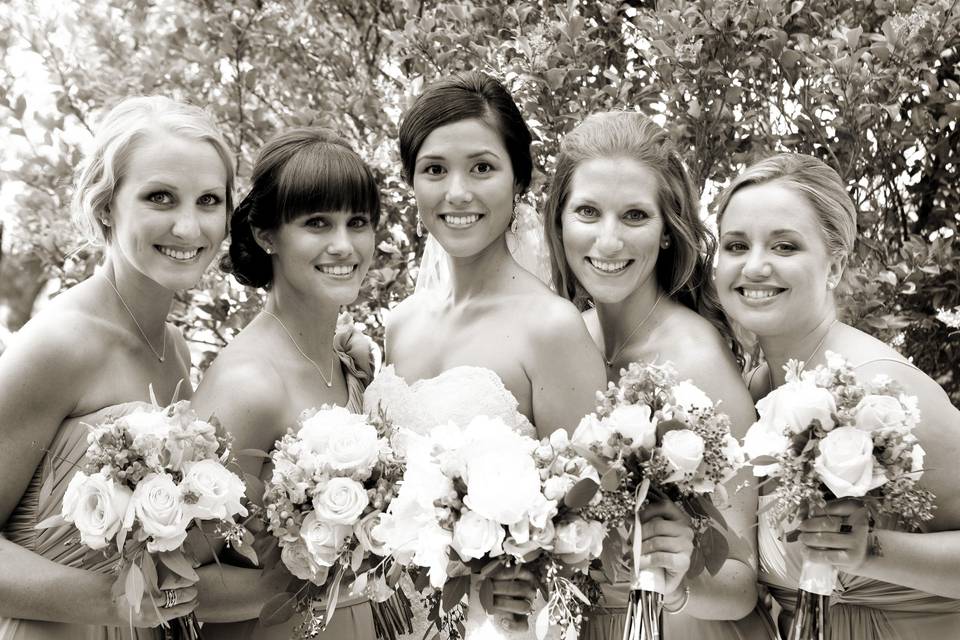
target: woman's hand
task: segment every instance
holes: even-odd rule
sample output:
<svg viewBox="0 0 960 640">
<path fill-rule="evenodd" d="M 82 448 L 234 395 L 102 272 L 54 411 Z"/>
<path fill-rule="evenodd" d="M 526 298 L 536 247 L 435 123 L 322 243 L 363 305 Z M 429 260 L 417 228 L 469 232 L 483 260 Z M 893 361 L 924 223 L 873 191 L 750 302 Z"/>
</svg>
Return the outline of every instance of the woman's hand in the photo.
<svg viewBox="0 0 960 640">
<path fill-rule="evenodd" d="M 862 502 L 851 497 L 828 502 L 826 508 L 801 522 L 798 528 L 801 533 L 798 539 L 804 546 L 804 554 L 807 559 L 819 563 L 832 565 L 843 571 L 856 574 L 865 561 L 868 555 L 870 530 L 868 513 Z"/>
<path fill-rule="evenodd" d="M 170 620 L 187 615 L 196 609 L 198 602 L 198 590 L 195 585 L 155 592 L 144 592 L 139 604 L 140 608 L 139 612 L 135 611 L 124 593 L 112 596 L 111 602 L 112 608 L 112 616 L 111 625 L 124 627 L 131 625 L 136 628 L 145 628 L 156 627 Z M 175 603 L 170 606 L 165 606 L 168 602 Z"/>
<path fill-rule="evenodd" d="M 676 504 L 669 500 L 649 504 L 640 514 L 642 545 L 640 558 L 636 559 L 636 568 L 641 569 L 659 567 L 664 569 L 666 593 L 670 594 L 678 590 L 681 586 L 691 562 L 694 534 L 689 518 Z"/>
<path fill-rule="evenodd" d="M 511 616 L 515 629 L 520 630 L 527 628 L 527 618 L 530 614 L 538 589 L 537 581 L 533 573 L 526 569 L 520 563 L 515 565 L 501 567 L 492 572 L 488 579 L 492 582 L 493 600 L 493 605 L 491 613 L 507 614 Z"/>
</svg>

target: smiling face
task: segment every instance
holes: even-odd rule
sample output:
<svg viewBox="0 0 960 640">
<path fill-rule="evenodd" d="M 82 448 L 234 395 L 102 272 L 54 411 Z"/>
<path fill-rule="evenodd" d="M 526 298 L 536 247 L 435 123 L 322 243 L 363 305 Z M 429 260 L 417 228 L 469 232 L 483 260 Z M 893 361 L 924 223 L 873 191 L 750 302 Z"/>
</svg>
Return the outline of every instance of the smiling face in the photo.
<svg viewBox="0 0 960 640">
<path fill-rule="evenodd" d="M 437 128 L 426 137 L 416 159 L 413 180 L 414 193 L 423 224 L 452 257 L 470 257 L 480 253 L 503 235 L 509 224 L 513 210 L 514 176 L 509 155 L 498 132 L 481 119 L 467 119 Z"/>
<path fill-rule="evenodd" d="M 561 217 L 563 246 L 566 259 L 574 275 L 596 303 L 618 303 L 640 289 L 657 287 L 655 269 L 666 227 L 658 202 L 657 176 L 645 165 L 629 158 L 599 158 L 584 161 L 577 166 L 572 175 L 569 192 Z"/>
<path fill-rule="evenodd" d="M 775 181 L 745 187 L 735 192 L 724 212 L 720 223 L 720 248 L 716 277 L 716 285 L 723 308 L 730 317 L 760 337 L 793 333 L 803 334 L 816 327 L 833 308 L 833 295 L 828 283 L 836 283 L 842 273 L 843 260 L 828 253 L 816 213 L 808 201 L 795 191 Z"/>
<path fill-rule="evenodd" d="M 273 254 L 273 289 L 287 289 L 302 297 L 321 304 L 344 305 L 354 302 L 359 294 L 362 282 L 370 266 L 374 252 L 375 234 L 370 214 L 346 212 L 306 213 L 280 225 L 278 229 L 260 234 L 262 244 L 268 246 Z"/>
<path fill-rule="evenodd" d="M 226 233 L 226 195 L 227 171 L 220 156 L 211 144 L 157 131 L 132 147 L 117 189 L 109 206 L 109 218 L 112 229 L 110 245 L 115 264 L 126 262 L 144 276 L 171 290 L 184 289 L 195 285 L 216 253 Z"/>
</svg>

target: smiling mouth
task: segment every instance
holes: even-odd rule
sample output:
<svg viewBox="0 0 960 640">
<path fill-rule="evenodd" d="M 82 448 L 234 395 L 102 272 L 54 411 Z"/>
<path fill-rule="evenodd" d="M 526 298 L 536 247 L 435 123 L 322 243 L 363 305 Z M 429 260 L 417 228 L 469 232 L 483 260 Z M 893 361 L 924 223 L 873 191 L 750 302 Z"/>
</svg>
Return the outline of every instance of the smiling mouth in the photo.
<svg viewBox="0 0 960 640">
<path fill-rule="evenodd" d="M 606 274 L 614 274 L 622 272 L 634 262 L 634 260 L 604 260 L 588 257 L 584 259 L 596 269 Z"/>
<path fill-rule="evenodd" d="M 355 264 L 351 265 L 337 264 L 339 265 L 320 265 L 315 267 L 317 270 L 326 275 L 341 278 L 348 278 L 353 276 L 359 266 Z"/>
<path fill-rule="evenodd" d="M 202 247 L 198 247 L 186 249 L 159 245 L 153 245 L 163 255 L 173 260 L 181 262 L 188 262 L 193 260 L 201 253 L 203 249 Z"/>
<path fill-rule="evenodd" d="M 736 287 L 736 290 L 740 295 L 749 300 L 770 300 L 786 290 L 782 288 L 767 287 L 761 288 L 756 288 Z"/>
<path fill-rule="evenodd" d="M 472 213 L 470 214 L 440 214 L 439 217 L 446 225 L 453 227 L 467 227 L 479 221 L 484 216 L 481 214 Z"/>
</svg>

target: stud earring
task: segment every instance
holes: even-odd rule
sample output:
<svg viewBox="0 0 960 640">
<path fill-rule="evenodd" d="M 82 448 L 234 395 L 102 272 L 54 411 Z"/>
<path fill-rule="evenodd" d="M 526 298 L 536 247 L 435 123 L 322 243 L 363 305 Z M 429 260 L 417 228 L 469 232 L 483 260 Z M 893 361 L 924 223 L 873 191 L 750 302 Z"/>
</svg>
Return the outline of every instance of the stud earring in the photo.
<svg viewBox="0 0 960 640">
<path fill-rule="evenodd" d="M 671 243 L 669 238 L 671 237 L 667 236 L 665 237 L 664 237 L 660 245 L 662 249 L 665 249 L 669 247 Z"/>
</svg>

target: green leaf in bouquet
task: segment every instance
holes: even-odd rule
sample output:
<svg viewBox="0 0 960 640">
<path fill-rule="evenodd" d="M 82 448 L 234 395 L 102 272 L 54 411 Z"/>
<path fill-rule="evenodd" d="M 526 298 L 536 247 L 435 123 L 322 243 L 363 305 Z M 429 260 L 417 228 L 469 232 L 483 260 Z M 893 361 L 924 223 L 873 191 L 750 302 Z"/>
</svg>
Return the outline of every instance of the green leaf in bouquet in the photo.
<svg viewBox="0 0 960 640">
<path fill-rule="evenodd" d="M 145 582 L 143 574 L 141 570 L 135 563 L 132 562 L 127 565 L 127 574 L 124 581 L 125 597 L 135 612 L 140 613 L 142 599 L 145 591 Z"/>
<path fill-rule="evenodd" d="M 573 581 L 567 581 L 567 586 L 576 597 L 585 605 L 590 606 L 591 604 L 590 600 L 586 596 L 576 585 Z"/>
<path fill-rule="evenodd" d="M 325 629 L 331 621 L 336 609 L 339 599 L 339 595 L 344 569 L 342 565 L 338 565 L 336 574 L 327 592 L 327 607 L 324 618 L 323 627 Z"/>
<path fill-rule="evenodd" d="M 261 609 L 259 616 L 260 623 L 265 627 L 272 626 L 283 623 L 290 619 L 295 612 L 296 604 L 296 594 L 287 592 L 283 592 L 275 595 L 268 600 Z"/>
<path fill-rule="evenodd" d="M 706 560 L 703 552 L 699 544 L 695 544 L 690 559 L 690 564 L 686 573 L 686 578 L 693 579 L 699 576 L 704 570 L 706 566 Z"/>
<path fill-rule="evenodd" d="M 619 569 L 622 564 L 623 550 L 622 542 L 623 538 L 619 535 L 606 535 L 603 541 L 600 559 L 603 572 L 609 582 L 614 583 L 618 577 Z"/>
<path fill-rule="evenodd" d="M 563 501 L 564 505 L 569 509 L 574 510 L 578 510 L 588 505 L 590 501 L 598 491 L 600 486 L 597 482 L 590 478 L 583 478 L 576 483 L 565 495 Z"/>
<path fill-rule="evenodd" d="M 602 474 L 600 486 L 603 491 L 608 492 L 615 491 L 619 486 L 623 478 L 623 472 L 619 468 L 612 467 Z"/>
<path fill-rule="evenodd" d="M 385 581 L 388 587 L 394 589 L 402 576 L 403 572 L 403 567 L 397 562 L 395 561 L 391 563 L 385 575 Z M 421 590 L 418 586 L 418 590 Z"/>
<path fill-rule="evenodd" d="M 63 525 L 68 524 L 61 514 L 57 514 L 43 520 L 34 526 L 35 531 Z"/>
<path fill-rule="evenodd" d="M 186 558 L 182 550 L 178 549 L 173 551 L 159 552 L 158 557 L 159 561 L 166 567 L 175 574 L 196 583 L 200 578 L 189 561 Z"/>
<path fill-rule="evenodd" d="M 769 455 L 761 455 L 754 458 L 749 461 L 751 465 L 756 466 L 764 466 L 776 464 L 780 461 L 776 458 Z"/>
<path fill-rule="evenodd" d="M 415 574 L 414 585 L 418 592 L 422 592 L 430 587 L 430 583 L 428 571 L 422 568 L 417 570 Z M 388 575 L 388 585 L 389 583 L 389 573 Z"/>
<path fill-rule="evenodd" d="M 350 595 L 359 595 L 363 593 L 366 588 L 369 581 L 368 574 L 366 573 L 359 573 L 350 588 Z"/>
<path fill-rule="evenodd" d="M 484 579 L 481 583 L 479 591 L 479 597 L 482 608 L 489 614 L 493 615 L 494 597 L 492 580 Z"/>
<path fill-rule="evenodd" d="M 358 542 L 351 553 L 350 566 L 352 572 L 357 573 L 361 567 L 364 557 L 364 551 L 362 546 Z"/>
<path fill-rule="evenodd" d="M 265 459 L 269 460 L 271 457 L 268 453 L 259 449 L 249 448 L 234 452 L 235 457 L 252 457 Z"/>
<path fill-rule="evenodd" d="M 579 455 L 585 459 L 602 475 L 610 468 L 610 465 L 588 448 L 578 444 L 570 444 L 571 448 Z"/>
<path fill-rule="evenodd" d="M 657 424 L 656 433 L 656 439 L 657 443 L 661 443 L 664 434 L 671 431 L 689 429 L 689 425 L 679 420 L 672 419 L 660 422 Z"/>
<path fill-rule="evenodd" d="M 478 572 L 481 579 L 485 579 L 490 576 L 493 572 L 506 565 L 506 559 L 502 556 L 486 563 Z"/>
<path fill-rule="evenodd" d="M 449 579 L 444 585 L 441 596 L 441 607 L 443 612 L 447 613 L 451 611 L 460 603 L 464 596 L 468 594 L 470 586 L 471 575 L 461 575 Z"/>
<path fill-rule="evenodd" d="M 709 527 L 700 535 L 700 547 L 703 554 L 707 571 L 712 575 L 716 575 L 722 567 L 729 555 L 729 545 L 725 536 L 720 530 L 714 527 Z"/>
<path fill-rule="evenodd" d="M 725 518 L 713 503 L 710 495 L 698 495 L 684 502 L 698 515 L 708 518 L 714 523 L 724 529 L 728 528 Z"/>
<path fill-rule="evenodd" d="M 154 557 L 148 553 L 143 553 L 140 567 L 144 578 L 146 589 L 152 593 L 159 591 L 159 579 L 155 562 Z"/>
<path fill-rule="evenodd" d="M 240 543 L 232 547 L 236 553 L 250 562 L 255 567 L 259 566 L 259 558 L 254 546 L 255 539 L 252 533 L 245 528 Z"/>
</svg>

